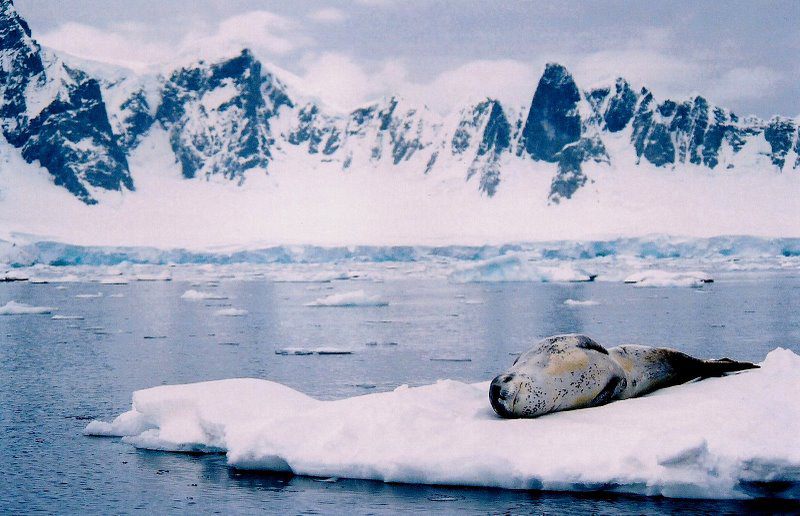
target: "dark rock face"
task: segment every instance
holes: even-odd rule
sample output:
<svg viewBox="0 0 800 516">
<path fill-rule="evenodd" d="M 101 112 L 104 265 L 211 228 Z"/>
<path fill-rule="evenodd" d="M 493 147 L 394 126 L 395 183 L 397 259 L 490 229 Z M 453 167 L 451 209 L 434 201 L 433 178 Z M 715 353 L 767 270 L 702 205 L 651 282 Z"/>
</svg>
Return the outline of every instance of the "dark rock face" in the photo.
<svg viewBox="0 0 800 516">
<path fill-rule="evenodd" d="M 563 199 L 570 199 L 575 192 L 587 183 L 587 177 L 582 169 L 582 164 L 590 160 L 599 163 L 610 163 L 605 147 L 598 135 L 588 138 L 583 138 L 577 142 L 567 146 L 558 153 L 558 159 L 557 172 L 551 184 L 549 199 L 552 203 L 558 204 Z"/>
<path fill-rule="evenodd" d="M 604 114 L 605 127 L 610 132 L 617 132 L 625 128 L 633 117 L 638 99 L 637 96 L 625 79 L 618 78 L 615 84 L 615 93 L 610 99 Z"/>
<path fill-rule="evenodd" d="M 579 140 L 581 132 L 581 119 L 578 110 L 578 103 L 581 97 L 577 87 L 571 75 L 563 66 L 551 63 L 547 65 L 544 73 L 537 86 L 522 134 L 525 151 L 537 160 L 552 162 L 556 161 L 556 156 L 565 146 Z"/>
<path fill-rule="evenodd" d="M 3 99 L 0 117 L 3 134 L 8 142 L 20 149 L 24 159 L 30 163 L 37 161 L 53 175 L 55 183 L 63 186 L 87 204 L 96 203 L 87 188 L 94 187 L 111 190 L 134 189 L 125 155 L 112 132 L 98 82 L 78 70 L 71 69 L 55 59 L 45 61 L 39 46 L 32 38 L 28 26 L 18 15 L 12 3 L 6 0 L 0 7 L 0 89 Z M 54 96 L 46 87 L 54 81 L 61 81 Z"/>
<path fill-rule="evenodd" d="M 796 141 L 798 128 L 794 121 L 779 117 L 773 117 L 764 130 L 764 137 L 770 145 L 772 150 L 771 157 L 772 163 L 780 169 L 783 169 L 787 155 Z"/>
<path fill-rule="evenodd" d="M 270 75 L 262 77 L 261 64 L 246 50 L 235 58 L 212 65 L 201 63 L 194 67 L 182 69 L 173 73 L 164 87 L 161 104 L 156 112 L 156 119 L 168 132 L 172 148 L 182 168 L 183 175 L 189 179 L 201 173 L 207 176 L 219 173 L 230 179 L 242 180 L 245 171 L 255 167 L 266 168 L 272 156 L 270 148 L 274 141 L 270 132 L 270 119 L 276 116 L 280 106 L 294 106 L 285 92 L 285 87 Z"/>
<path fill-rule="evenodd" d="M 155 121 L 155 117 L 151 113 L 152 109 L 143 90 L 139 89 L 121 104 L 120 111 L 123 116 L 121 122 L 121 141 L 124 148 L 129 149 L 135 148 L 150 129 Z"/>
</svg>

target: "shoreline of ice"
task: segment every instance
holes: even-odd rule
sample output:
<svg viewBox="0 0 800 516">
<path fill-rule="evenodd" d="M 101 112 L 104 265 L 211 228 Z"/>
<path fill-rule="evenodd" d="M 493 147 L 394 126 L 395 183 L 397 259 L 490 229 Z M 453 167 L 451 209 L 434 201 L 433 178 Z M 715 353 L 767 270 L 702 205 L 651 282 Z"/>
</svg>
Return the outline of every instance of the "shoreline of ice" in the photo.
<svg viewBox="0 0 800 516">
<path fill-rule="evenodd" d="M 550 490 L 597 490 L 672 497 L 719 498 L 750 498 L 772 496 L 800 498 L 800 449 L 795 445 L 800 422 L 800 356 L 780 348 L 769 353 L 758 370 L 664 389 L 649 396 L 615 402 L 602 407 L 559 413 L 532 420 L 501 420 L 493 414 L 487 400 L 487 382 L 471 384 L 448 380 L 416 388 L 401 386 L 397 390 L 323 402 L 281 384 L 259 379 L 238 379 L 155 387 L 134 392 L 132 408 L 109 423 L 95 420 L 84 429 L 85 435 L 118 436 L 135 447 L 170 451 L 225 452 L 231 468 L 292 472 L 300 475 L 380 480 L 391 482 Z"/>
</svg>

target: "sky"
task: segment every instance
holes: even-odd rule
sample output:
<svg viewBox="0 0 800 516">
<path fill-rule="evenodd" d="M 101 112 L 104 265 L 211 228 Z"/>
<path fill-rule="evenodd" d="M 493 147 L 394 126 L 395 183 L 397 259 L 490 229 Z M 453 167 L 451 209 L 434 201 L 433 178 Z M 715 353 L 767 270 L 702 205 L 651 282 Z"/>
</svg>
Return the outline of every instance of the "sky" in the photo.
<svg viewBox="0 0 800 516">
<path fill-rule="evenodd" d="M 384 95 L 398 94 L 447 114 L 468 100 L 490 96 L 520 107 L 528 104 L 546 62 L 564 63 L 582 89 L 610 82 L 617 76 L 625 77 L 638 87 L 647 86 L 659 98 L 685 98 L 697 93 L 740 114 L 800 116 L 800 1 L 743 2 L 679 1 L 663 2 L 504 2 L 469 0 L 343 0 L 338 2 L 245 0 L 18 0 L 14 3 L 41 44 L 79 57 L 122 65 L 139 72 L 156 69 L 159 63 L 185 63 L 200 56 L 210 59 L 232 54 L 242 47 L 250 47 L 261 60 L 297 76 L 306 91 L 341 109 L 350 109 Z"/>
</svg>

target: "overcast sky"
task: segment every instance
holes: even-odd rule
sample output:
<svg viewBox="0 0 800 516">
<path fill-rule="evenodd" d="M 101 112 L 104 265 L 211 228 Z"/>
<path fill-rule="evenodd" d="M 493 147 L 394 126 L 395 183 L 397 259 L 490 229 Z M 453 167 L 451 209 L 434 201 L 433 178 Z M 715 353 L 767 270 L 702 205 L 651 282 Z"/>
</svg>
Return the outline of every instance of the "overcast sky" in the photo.
<svg viewBox="0 0 800 516">
<path fill-rule="evenodd" d="M 302 77 L 312 92 L 345 109 L 386 94 L 397 93 L 445 112 L 466 98 L 490 95 L 518 105 L 528 102 L 546 61 L 565 63 L 583 89 L 622 74 L 638 86 L 647 85 L 660 98 L 680 98 L 699 93 L 741 115 L 800 115 L 800 1 L 744 2 L 677 1 L 663 2 L 540 2 L 355 0 L 335 2 L 309 1 L 199 0 L 15 0 L 15 4 L 42 44 L 82 57 L 121 64 L 141 71 L 153 63 L 186 59 L 192 55 L 217 56 L 247 45 L 261 58 Z"/>
</svg>

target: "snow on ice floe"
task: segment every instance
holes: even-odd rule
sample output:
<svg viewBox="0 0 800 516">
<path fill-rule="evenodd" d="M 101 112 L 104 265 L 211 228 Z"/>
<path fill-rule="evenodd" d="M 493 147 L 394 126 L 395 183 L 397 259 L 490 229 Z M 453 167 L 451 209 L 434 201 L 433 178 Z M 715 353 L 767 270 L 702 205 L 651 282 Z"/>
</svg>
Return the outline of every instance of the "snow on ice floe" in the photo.
<svg viewBox="0 0 800 516">
<path fill-rule="evenodd" d="M 305 306 L 312 307 L 379 307 L 388 306 L 389 302 L 378 295 L 368 295 L 362 290 L 353 291 L 335 294 L 330 295 L 305 304 Z"/>
<path fill-rule="evenodd" d="M 230 307 L 231 308 L 226 308 L 220 309 L 214 312 L 214 316 L 235 317 L 239 317 L 247 315 L 249 313 L 247 310 Z"/>
<path fill-rule="evenodd" d="M 227 300 L 229 297 L 218 294 L 191 289 L 184 292 L 181 296 L 182 299 L 189 300 Z"/>
<path fill-rule="evenodd" d="M 88 293 L 78 294 L 74 296 L 75 298 L 84 299 L 100 298 L 104 295 L 100 292 L 96 292 L 98 293 Z"/>
<path fill-rule="evenodd" d="M 592 300 L 584 300 L 566 299 L 563 303 L 564 305 L 577 307 L 578 306 L 594 306 L 599 304 L 599 302 Z"/>
<path fill-rule="evenodd" d="M 37 314 L 48 314 L 55 310 L 54 308 L 45 306 L 32 306 L 24 303 L 20 303 L 12 300 L 0 307 L 0 315 L 14 315 Z"/>
<path fill-rule="evenodd" d="M 507 255 L 456 268 L 450 275 L 450 280 L 458 283 L 531 281 L 544 282 L 585 282 L 594 280 L 596 276 L 580 269 L 569 263 L 563 263 L 556 265 L 543 265 L 531 262 L 523 256 L 513 255 Z"/>
<path fill-rule="evenodd" d="M 640 272 L 630 275 L 624 279 L 624 283 L 634 284 L 638 286 L 651 287 L 685 286 L 690 287 L 696 287 L 708 283 L 713 283 L 713 279 L 709 274 L 699 271 L 677 272 L 673 272 L 661 270 L 651 270 Z"/>
<path fill-rule="evenodd" d="M 650 396 L 619 401 L 601 407 L 557 413 L 531 420 L 503 420 L 493 415 L 487 399 L 488 382 L 470 384 L 449 380 L 414 388 L 402 386 L 391 392 L 376 393 L 333 401 L 319 401 L 283 385 L 265 380 L 237 379 L 150 388 L 134 392 L 132 408 L 109 423 L 95 420 L 84 429 L 86 435 L 122 436 L 126 442 L 141 448 L 177 451 L 226 451 L 229 465 L 241 469 L 287 471 L 309 476 L 362 478 L 396 482 L 501 487 L 514 489 L 599 490 L 677 497 L 744 498 L 771 494 L 800 498 L 800 448 L 796 445 L 800 424 L 800 356 L 780 348 L 769 353 L 759 370 L 696 382 L 658 391 Z"/>
<path fill-rule="evenodd" d="M 84 320 L 84 316 L 74 315 L 64 315 L 56 314 L 51 317 L 52 320 Z"/>
</svg>

